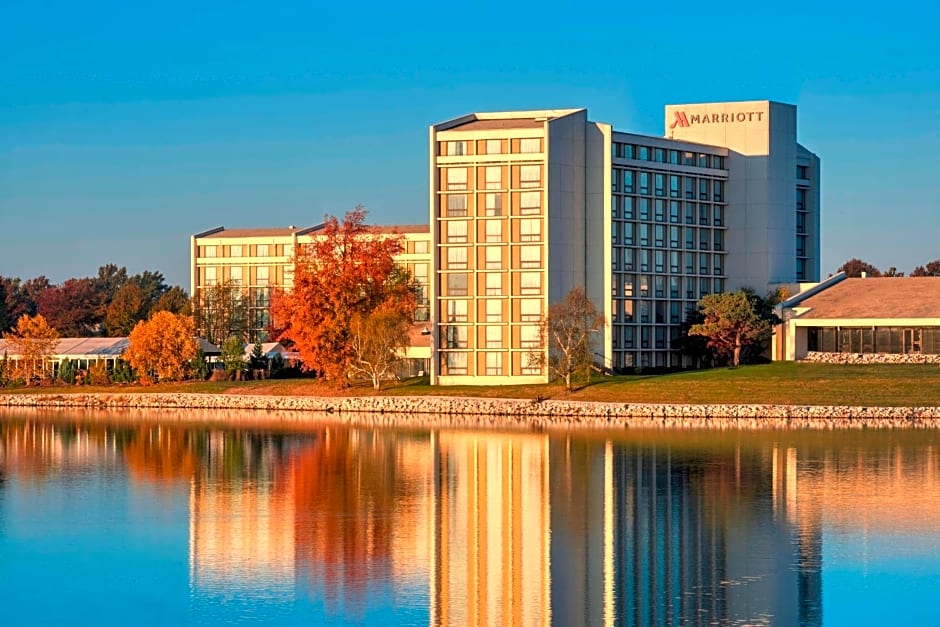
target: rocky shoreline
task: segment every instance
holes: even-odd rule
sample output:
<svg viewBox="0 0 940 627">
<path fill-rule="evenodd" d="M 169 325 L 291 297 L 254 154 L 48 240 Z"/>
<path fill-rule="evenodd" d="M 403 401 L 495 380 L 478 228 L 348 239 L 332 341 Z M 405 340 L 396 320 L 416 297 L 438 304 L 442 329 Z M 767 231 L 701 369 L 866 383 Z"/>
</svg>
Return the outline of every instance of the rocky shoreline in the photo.
<svg viewBox="0 0 940 627">
<path fill-rule="evenodd" d="M 940 407 L 867 407 L 739 404 L 719 405 L 621 403 L 424 396 L 408 397 L 379 396 L 330 398 L 319 397 L 172 393 L 104 393 L 100 394 L 0 394 L 0 406 L 19 408 L 90 408 L 106 410 L 131 409 L 210 410 L 212 420 L 227 420 L 217 410 L 235 410 L 242 421 L 248 411 L 252 422 L 337 422 L 354 425 L 446 428 L 603 429 L 670 428 L 749 429 L 847 429 L 940 428 Z M 205 412 L 196 412 L 190 419 L 187 412 L 175 411 L 169 418 L 175 420 L 206 420 Z"/>
</svg>

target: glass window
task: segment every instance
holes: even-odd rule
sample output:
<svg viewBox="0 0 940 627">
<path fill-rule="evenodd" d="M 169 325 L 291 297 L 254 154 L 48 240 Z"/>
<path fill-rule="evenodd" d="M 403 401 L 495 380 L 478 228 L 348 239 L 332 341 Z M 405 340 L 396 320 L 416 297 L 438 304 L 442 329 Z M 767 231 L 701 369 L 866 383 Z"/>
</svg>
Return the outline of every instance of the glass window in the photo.
<svg viewBox="0 0 940 627">
<path fill-rule="evenodd" d="M 258 244 L 256 247 L 256 256 L 261 257 L 265 257 L 269 256 L 269 245 L 265 244 Z"/>
<path fill-rule="evenodd" d="M 539 241 L 541 238 L 541 226 L 542 220 L 537 218 L 527 218 L 519 221 L 520 227 L 520 241 L 527 242 Z"/>
<path fill-rule="evenodd" d="M 446 375 L 467 375 L 467 361 L 468 353 L 463 353 L 451 352 L 445 354 L 445 365 L 447 369 Z"/>
<path fill-rule="evenodd" d="M 209 258 L 213 258 L 217 256 L 217 250 L 216 246 L 212 245 L 202 246 L 203 251 L 202 256 Z"/>
<path fill-rule="evenodd" d="M 699 250 L 709 250 L 710 238 L 708 229 L 699 229 Z"/>
<path fill-rule="evenodd" d="M 243 255 L 242 249 L 242 245 L 231 245 L 230 248 L 230 257 L 242 257 Z"/>
<path fill-rule="evenodd" d="M 714 274 L 719 275 L 723 274 L 723 255 L 713 255 L 713 260 Z"/>
<path fill-rule="evenodd" d="M 640 171 L 639 176 L 639 194 L 644 195 L 649 195 L 650 193 L 649 173 Z"/>
<path fill-rule="evenodd" d="M 497 193 L 487 193 L 484 200 L 485 204 L 485 216 L 502 216 L 502 195 Z"/>
<path fill-rule="evenodd" d="M 649 246 L 649 240 L 650 238 L 649 233 L 650 229 L 648 224 L 643 223 L 639 225 L 639 246 Z"/>
<path fill-rule="evenodd" d="M 520 256 L 520 268 L 537 268 L 541 267 L 541 246 L 522 246 L 519 248 Z"/>
<path fill-rule="evenodd" d="M 669 150 L 669 163 L 676 165 L 679 164 L 680 158 L 679 152 L 675 150 Z"/>
<path fill-rule="evenodd" d="M 643 146 L 638 146 L 638 160 L 649 161 L 650 159 L 650 151 L 649 147 Z"/>
<path fill-rule="evenodd" d="M 467 168 L 446 168 L 447 190 L 467 190 Z"/>
<path fill-rule="evenodd" d="M 698 155 L 698 167 L 707 168 L 708 166 L 708 155 L 700 153 Z"/>
<path fill-rule="evenodd" d="M 446 223 L 447 237 L 447 242 L 452 243 L 465 243 L 468 241 L 467 226 L 467 221 L 449 221 Z"/>
<path fill-rule="evenodd" d="M 467 141 L 448 141 L 447 144 L 447 156 L 462 156 L 467 154 Z"/>
<path fill-rule="evenodd" d="M 694 166 L 696 157 L 695 153 L 689 152 L 683 152 L 682 157 L 682 164 L 689 166 Z"/>
<path fill-rule="evenodd" d="M 539 326 L 533 325 L 520 326 L 520 348 L 539 348 L 541 345 L 541 330 Z"/>
<path fill-rule="evenodd" d="M 468 262 L 467 247 L 451 247 L 447 249 L 447 269 L 468 269 Z"/>
<path fill-rule="evenodd" d="M 665 196 L 665 175 L 658 173 L 654 175 L 654 179 L 655 195 L 660 197 Z"/>
<path fill-rule="evenodd" d="M 498 246 L 489 246 L 485 248 L 485 269 L 502 269 L 502 247 Z"/>
<path fill-rule="evenodd" d="M 485 169 L 485 189 L 502 189 L 502 166 L 487 166 Z"/>
<path fill-rule="evenodd" d="M 650 220 L 650 200 L 646 198 L 638 198 L 639 208 L 639 220 Z"/>
<path fill-rule="evenodd" d="M 665 203 L 667 202 L 661 199 L 656 199 L 654 202 L 654 217 L 655 221 L 660 222 L 665 222 Z"/>
<path fill-rule="evenodd" d="M 681 220 L 680 219 L 680 201 L 669 201 L 670 214 L 669 219 L 670 223 L 675 224 L 679 224 Z"/>
<path fill-rule="evenodd" d="M 717 251 L 723 251 L 723 231 L 714 231 L 713 238 L 713 249 Z"/>
<path fill-rule="evenodd" d="M 502 353 L 494 353 L 490 352 L 485 354 L 485 374 L 489 376 L 498 376 L 502 375 Z M 488 348 L 500 347 L 498 346 L 491 346 L 488 339 L 487 344 Z M 490 327 L 494 329 L 499 327 Z"/>
<path fill-rule="evenodd" d="M 204 269 L 205 285 L 210 286 L 216 285 L 217 281 L 217 267 L 207 267 Z"/>
<path fill-rule="evenodd" d="M 230 279 L 233 284 L 238 285 L 242 285 L 243 275 L 243 268 L 240 266 L 234 266 L 230 268 Z"/>
<path fill-rule="evenodd" d="M 502 275 L 499 273 L 487 273 L 485 276 L 485 291 L 487 296 L 498 296 L 502 295 Z M 490 301 L 493 302 L 500 302 L 498 301 Z"/>
<path fill-rule="evenodd" d="M 539 187 L 541 183 L 541 169 L 539 165 L 524 165 L 520 167 L 520 187 L 524 188 Z"/>
<path fill-rule="evenodd" d="M 665 226 L 657 223 L 654 227 L 654 245 L 658 247 L 665 247 Z"/>
<path fill-rule="evenodd" d="M 713 180 L 713 200 L 716 202 L 723 202 L 723 182 L 719 180 Z"/>
<path fill-rule="evenodd" d="M 463 194 L 451 194 L 447 196 L 447 216 L 452 217 L 463 217 L 467 216 L 467 196 Z"/>
<path fill-rule="evenodd" d="M 466 326 L 458 325 L 446 325 L 441 328 L 445 348 L 451 349 L 468 348 L 468 330 Z"/>
<path fill-rule="evenodd" d="M 501 300 L 487 300 L 485 303 L 485 318 L 486 322 L 502 322 L 502 311 L 503 305 Z"/>
<path fill-rule="evenodd" d="M 486 140 L 485 148 L 487 154 L 500 154 L 502 151 L 502 144 L 501 140 L 497 139 Z"/>
<path fill-rule="evenodd" d="M 533 295 L 541 293 L 541 273 L 537 272 L 524 272 L 520 274 L 520 294 L 525 295 Z"/>
<path fill-rule="evenodd" d="M 680 198 L 680 177 L 676 175 L 669 175 L 669 196 L 672 198 Z"/>
<path fill-rule="evenodd" d="M 485 241 L 489 243 L 498 243 L 502 241 L 502 221 L 491 220 L 489 221 L 485 221 Z"/>
<path fill-rule="evenodd" d="M 714 226 L 723 226 L 723 207 L 719 205 L 713 205 L 713 222 Z"/>
<path fill-rule="evenodd" d="M 635 171 L 631 170 L 623 170 L 623 189 L 624 193 L 631 193 L 631 194 L 635 192 L 634 180 L 635 176 Z"/>
<path fill-rule="evenodd" d="M 520 303 L 520 320 L 523 322 L 537 322 L 541 321 L 541 300 L 537 299 L 523 299 L 519 301 Z"/>
<path fill-rule="evenodd" d="M 519 196 L 520 200 L 519 211 L 521 215 L 539 214 L 541 210 L 541 192 L 522 192 Z"/>
<path fill-rule="evenodd" d="M 468 293 L 468 281 L 467 274 L 463 273 L 452 273 L 447 275 L 447 295 L 458 296 L 466 296 Z"/>
<path fill-rule="evenodd" d="M 429 251 L 429 242 L 426 240 L 419 240 L 414 242 L 414 254 L 427 254 Z"/>
<path fill-rule="evenodd" d="M 623 269 L 626 271 L 633 271 L 635 263 L 635 250 L 629 248 L 623 250 Z"/>
<path fill-rule="evenodd" d="M 468 322 L 468 301 L 464 300 L 448 300 L 446 308 L 447 314 L 447 322 Z"/>
<path fill-rule="evenodd" d="M 702 203 L 699 206 L 699 224 L 708 226 L 709 222 L 709 205 Z"/>
<path fill-rule="evenodd" d="M 699 200 L 708 200 L 708 196 L 709 182 L 707 179 L 699 179 Z"/>
<path fill-rule="evenodd" d="M 269 281 L 269 267 L 265 266 L 261 266 L 256 268 L 256 285 L 263 286 L 268 285 Z"/>
<path fill-rule="evenodd" d="M 541 138 L 524 138 L 520 140 L 520 153 L 536 153 L 541 152 Z"/>
<path fill-rule="evenodd" d="M 623 241 L 625 245 L 630 246 L 635 245 L 635 223 L 623 223 Z"/>
<path fill-rule="evenodd" d="M 498 326 L 489 326 L 485 328 L 485 348 L 502 348 L 502 327 Z"/>
<path fill-rule="evenodd" d="M 631 144 L 623 144 L 623 157 L 629 159 L 635 159 L 635 146 Z"/>
<path fill-rule="evenodd" d="M 661 163 L 666 163 L 666 153 L 664 149 L 660 148 L 654 148 L 654 161 Z"/>
<path fill-rule="evenodd" d="M 710 255 L 706 253 L 699 253 L 699 274 L 709 274 L 710 272 L 709 264 L 710 260 Z"/>
<path fill-rule="evenodd" d="M 636 199 L 633 197 L 625 197 L 623 200 L 623 219 L 635 219 L 635 207 Z"/>
</svg>

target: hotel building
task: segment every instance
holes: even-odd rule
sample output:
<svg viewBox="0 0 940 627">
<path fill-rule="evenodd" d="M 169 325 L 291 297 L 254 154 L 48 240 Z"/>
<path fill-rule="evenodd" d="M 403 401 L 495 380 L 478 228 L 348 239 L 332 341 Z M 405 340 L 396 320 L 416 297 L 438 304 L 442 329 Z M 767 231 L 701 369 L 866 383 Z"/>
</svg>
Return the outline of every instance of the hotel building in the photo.
<svg viewBox="0 0 940 627">
<path fill-rule="evenodd" d="M 598 336 L 593 348 L 598 362 L 609 368 L 693 366 L 671 346 L 687 313 L 707 294 L 749 287 L 761 294 L 770 287 L 819 280 L 819 158 L 796 142 L 796 107 L 769 101 L 666 106 L 664 138 L 615 131 L 609 124 L 589 121 L 586 109 L 570 109 L 471 114 L 430 126 L 431 319 L 434 357 L 431 361 L 431 384 L 503 384 L 547 381 L 548 373 L 532 355 L 540 350 L 539 322 L 550 304 L 560 300 L 573 288 L 581 285 L 610 323 Z"/>
<path fill-rule="evenodd" d="M 304 228 L 292 226 L 281 228 L 229 229 L 220 226 L 191 236 L 191 263 L 190 292 L 194 297 L 205 296 L 212 287 L 226 284 L 236 288 L 246 311 L 246 342 L 267 341 L 270 322 L 270 301 L 272 289 L 289 289 L 293 286 L 294 252 L 300 246 L 312 243 L 321 231 L 323 224 Z M 392 227 L 376 227 L 379 233 L 397 232 L 403 236 L 403 250 L 396 258 L 399 264 L 410 272 L 421 288 L 415 321 L 421 325 L 414 332 L 406 357 L 413 361 L 414 369 L 427 371 L 430 358 L 429 337 L 420 333 L 428 319 L 427 297 L 430 269 L 430 233 L 426 225 L 402 225 Z M 197 300 L 210 309 L 217 304 L 205 297 Z"/>
</svg>

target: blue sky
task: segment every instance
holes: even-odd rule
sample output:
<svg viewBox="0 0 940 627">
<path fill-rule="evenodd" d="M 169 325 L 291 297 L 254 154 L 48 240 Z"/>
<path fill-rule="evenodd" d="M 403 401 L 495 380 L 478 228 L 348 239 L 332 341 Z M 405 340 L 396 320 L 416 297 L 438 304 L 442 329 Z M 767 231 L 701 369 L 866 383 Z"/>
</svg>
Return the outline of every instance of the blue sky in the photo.
<svg viewBox="0 0 940 627">
<path fill-rule="evenodd" d="M 471 111 L 522 108 L 588 107 L 590 117 L 628 131 L 661 135 L 664 104 L 727 100 L 772 99 L 797 104 L 800 142 L 822 156 L 823 275 L 853 256 L 904 271 L 940 256 L 940 180 L 936 166 L 940 147 L 940 41 L 936 28 L 939 11 L 926 2 L 896 2 L 876 8 L 862 4 L 622 2 L 609 5 L 476 3 L 212 3 L 56 2 L 0 0 L 0 275 L 28 277 L 45 274 L 55 281 L 94 274 L 99 266 L 112 261 L 135 272 L 154 268 L 188 289 L 189 235 L 221 224 L 229 227 L 306 225 L 363 203 L 376 224 L 427 222 L 427 125 Z"/>
</svg>

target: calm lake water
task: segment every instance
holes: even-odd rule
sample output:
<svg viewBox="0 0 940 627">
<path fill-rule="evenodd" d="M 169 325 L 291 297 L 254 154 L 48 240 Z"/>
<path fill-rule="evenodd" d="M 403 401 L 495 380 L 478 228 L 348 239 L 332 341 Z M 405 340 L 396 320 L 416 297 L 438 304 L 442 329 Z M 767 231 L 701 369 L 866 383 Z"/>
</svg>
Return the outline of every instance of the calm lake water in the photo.
<svg viewBox="0 0 940 627">
<path fill-rule="evenodd" d="M 634 432 L 610 434 L 555 434 L 373 429 L 323 425 L 252 428 L 250 413 L 239 426 L 161 422 L 161 412 L 139 413 L 135 424 L 106 413 L 0 410 L 0 623 L 4 625 L 212 625 L 216 624 L 519 625 L 940 625 L 940 432 Z"/>
</svg>

